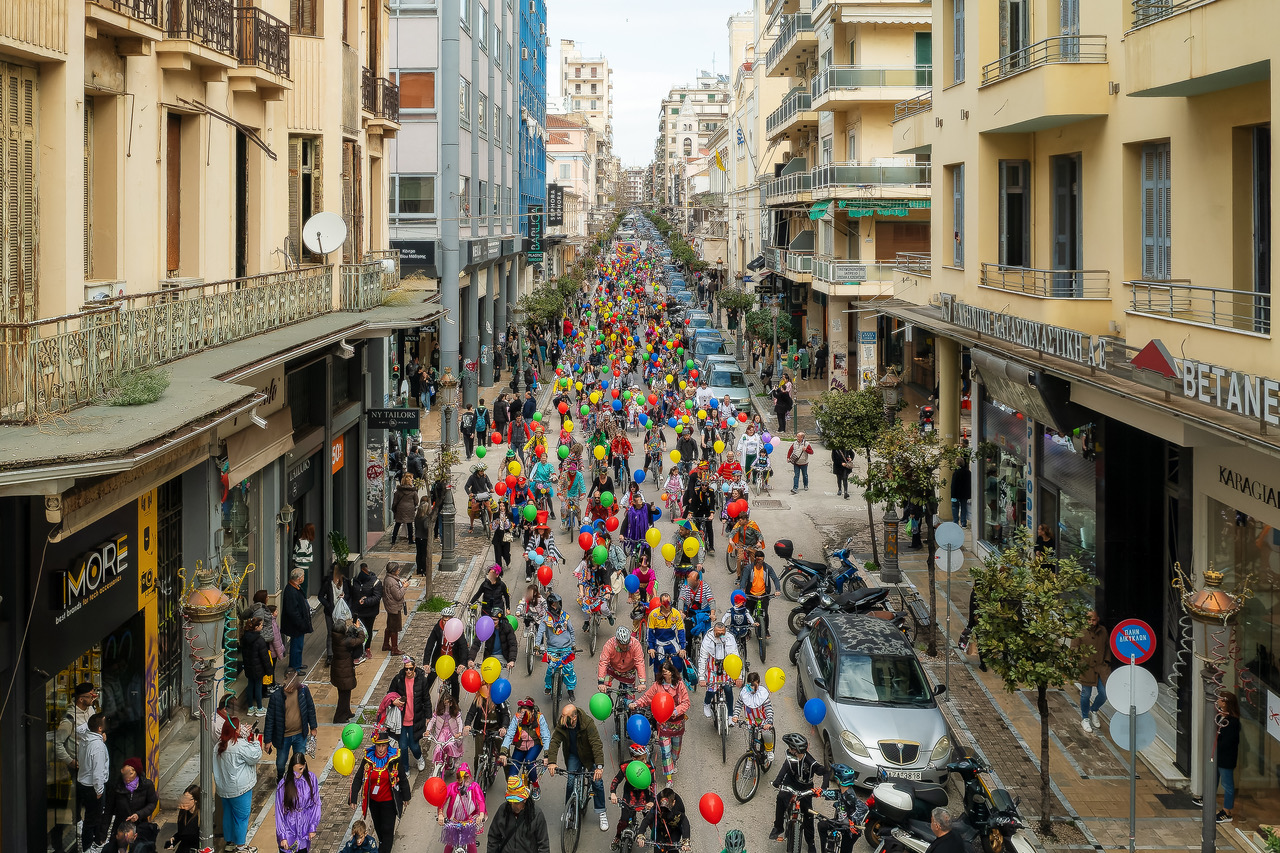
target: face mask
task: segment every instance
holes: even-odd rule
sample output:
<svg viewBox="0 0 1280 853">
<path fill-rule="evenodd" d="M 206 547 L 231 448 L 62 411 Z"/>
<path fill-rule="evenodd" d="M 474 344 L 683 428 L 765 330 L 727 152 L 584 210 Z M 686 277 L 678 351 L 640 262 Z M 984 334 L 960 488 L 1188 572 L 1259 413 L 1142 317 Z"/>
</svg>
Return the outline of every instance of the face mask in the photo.
<svg viewBox="0 0 1280 853">
<path fill-rule="evenodd" d="M 753 684 L 747 684 L 747 690 L 752 693 L 756 692 L 758 686 Z"/>
</svg>

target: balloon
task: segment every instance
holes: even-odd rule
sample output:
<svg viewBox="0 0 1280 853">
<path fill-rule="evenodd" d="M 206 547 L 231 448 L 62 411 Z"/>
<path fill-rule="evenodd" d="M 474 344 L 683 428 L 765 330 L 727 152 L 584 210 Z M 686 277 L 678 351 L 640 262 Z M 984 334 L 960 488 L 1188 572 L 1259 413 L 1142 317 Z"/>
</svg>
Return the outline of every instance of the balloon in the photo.
<svg viewBox="0 0 1280 853">
<path fill-rule="evenodd" d="M 562 401 L 557 407 L 558 412 L 562 415 L 566 414 L 568 411 L 568 404 Z"/>
<path fill-rule="evenodd" d="M 644 745 L 649 743 L 651 736 L 651 729 L 650 724 L 647 718 L 638 714 L 632 714 L 629 718 L 627 724 L 627 732 L 632 742 Z"/>
<path fill-rule="evenodd" d="M 644 482 L 646 475 L 645 471 L 642 469 L 636 469 L 633 473 L 633 478 L 636 484 L 640 484 Z"/>
<path fill-rule="evenodd" d="M 769 432 L 764 432 L 761 438 L 764 443 L 772 443 L 772 437 Z"/>
<path fill-rule="evenodd" d="M 344 746 L 335 751 L 333 758 L 333 766 L 336 771 L 344 776 L 348 776 L 354 771 L 355 759 L 353 752 L 348 748 Z"/>
<path fill-rule="evenodd" d="M 684 390 L 687 388 L 687 384 L 684 380 L 680 380 L 680 382 L 678 383 L 680 390 Z"/>
<path fill-rule="evenodd" d="M 490 696 L 493 702 L 500 704 L 506 701 L 510 696 L 512 689 L 510 682 L 504 678 L 499 678 L 490 686 Z"/>
<path fill-rule="evenodd" d="M 512 460 L 507 466 L 509 473 L 513 476 L 518 477 L 521 475 L 522 469 L 521 463 L 517 460 Z"/>
<path fill-rule="evenodd" d="M 505 495 L 507 491 L 507 487 L 504 481 L 500 481 L 495 484 L 495 491 L 497 495 L 501 496 Z"/>
<path fill-rule="evenodd" d="M 614 399 L 611 404 L 613 411 L 617 412 L 622 410 L 622 400 Z"/>
<path fill-rule="evenodd" d="M 598 445 L 594 448 L 593 453 L 594 457 L 598 460 L 603 460 L 608 453 L 603 445 Z"/>
<path fill-rule="evenodd" d="M 568 433 L 572 433 L 574 430 L 574 423 L 570 420 L 566 420 L 563 425 L 563 429 Z"/>
<path fill-rule="evenodd" d="M 437 676 L 442 679 L 447 680 L 452 676 L 456 669 L 456 663 L 453 657 L 448 655 L 442 655 L 437 661 L 435 667 Z"/>
<path fill-rule="evenodd" d="M 518 630 L 519 626 L 519 622 L 517 618 L 514 614 L 510 614 L 506 617 L 513 630 L 513 631 Z"/>
<path fill-rule="evenodd" d="M 744 412 L 738 413 L 738 420 L 743 423 L 747 422 L 748 418 L 747 414 Z"/>
<path fill-rule="evenodd" d="M 482 445 L 475 447 L 475 453 L 478 458 L 484 458 L 487 454 L 487 449 Z"/>
<path fill-rule="evenodd" d="M 606 530 L 610 532 L 616 531 L 620 525 L 619 520 L 617 516 L 611 516 L 606 519 L 605 524 Z"/>
<path fill-rule="evenodd" d="M 650 527 L 645 534 L 645 540 L 651 548 L 657 548 L 661 541 L 661 532 L 655 527 Z"/>
<path fill-rule="evenodd" d="M 633 788 L 641 790 L 647 789 L 652 784 L 652 772 L 648 766 L 642 761 L 638 760 L 633 760 L 628 763 L 626 770 L 626 778 Z"/>
<path fill-rule="evenodd" d="M 492 443 L 496 444 L 500 444 L 502 441 L 502 435 L 499 431 L 494 431 L 491 436 Z"/>
<path fill-rule="evenodd" d="M 504 481 L 508 489 L 514 489 L 518 485 L 518 481 L 516 477 L 512 475 L 508 475 Z"/>
<path fill-rule="evenodd" d="M 664 559 L 668 562 L 674 561 L 676 554 L 676 549 L 674 545 L 670 543 L 667 543 L 662 546 L 661 552 Z"/>
<path fill-rule="evenodd" d="M 675 427 L 675 431 L 677 435 L 681 435 L 683 432 L 683 427 L 682 425 L 678 425 Z"/>
<path fill-rule="evenodd" d="M 483 615 L 477 621 L 475 627 L 475 634 L 481 642 L 487 641 L 493 635 L 495 628 L 494 620 L 488 615 Z"/>
<path fill-rule="evenodd" d="M 670 459 L 673 464 L 679 464 L 682 458 L 681 454 L 679 450 L 672 450 L 670 453 Z"/>
<path fill-rule="evenodd" d="M 732 679 L 736 679 L 740 677 L 743 665 L 740 657 L 735 654 L 727 654 L 723 661 L 723 668 L 726 674 Z"/>
<path fill-rule="evenodd" d="M 699 545 L 697 539 L 691 536 L 684 540 L 682 548 L 685 555 L 691 558 L 695 557 L 699 550 Z"/>
<path fill-rule="evenodd" d="M 595 529 L 593 525 L 589 523 L 580 526 L 580 534 L 585 533 L 594 535 Z"/>
<path fill-rule="evenodd" d="M 654 717 L 660 724 L 668 721 L 674 712 L 674 702 L 670 695 L 664 691 L 660 691 L 655 694 L 651 704 L 651 709 Z"/>
<path fill-rule="evenodd" d="M 584 417 L 588 416 L 590 412 L 590 408 L 588 404 L 583 404 L 580 408 L 579 412 Z"/>
<path fill-rule="evenodd" d="M 718 824 L 722 819 L 724 812 L 724 807 L 723 802 L 719 795 L 710 792 L 705 794 L 700 798 L 699 805 L 700 812 L 704 819 L 714 825 Z"/>
<path fill-rule="evenodd" d="M 599 391 L 592 391 L 588 398 L 593 405 L 598 403 L 600 399 L 600 395 Z"/>
<path fill-rule="evenodd" d="M 821 723 L 825 716 L 826 712 L 826 708 L 821 699 L 815 697 L 809 699 L 804 706 L 804 714 L 806 721 L 815 726 Z"/>
<path fill-rule="evenodd" d="M 347 748 L 353 750 L 359 747 L 362 742 L 364 733 L 362 727 L 357 723 L 349 723 L 343 728 L 341 736 L 342 743 Z"/>
<path fill-rule="evenodd" d="M 673 416 L 668 418 L 668 427 L 675 427 L 677 424 L 677 419 Z"/>
<path fill-rule="evenodd" d="M 584 551 L 589 549 L 593 546 L 594 539 L 593 535 L 589 533 L 581 533 L 578 539 L 578 543 Z"/>
<path fill-rule="evenodd" d="M 603 565 L 608 559 L 608 549 L 602 545 L 596 545 L 591 552 L 591 556 L 592 562 L 596 565 Z"/>
<path fill-rule="evenodd" d="M 597 692 L 590 699 L 588 705 L 591 714 L 598 720 L 602 721 L 608 718 L 613 709 L 613 703 L 610 697 L 605 693 L 601 692 Z"/>
<path fill-rule="evenodd" d="M 719 405 L 719 401 L 713 397 L 709 401 L 709 406 L 713 409 L 718 409 Z"/>
<path fill-rule="evenodd" d="M 641 426 L 644 427 L 648 425 L 649 421 L 649 417 L 644 413 L 640 413 L 636 416 Z"/>
<path fill-rule="evenodd" d="M 445 639 L 449 642 L 456 642 L 462 635 L 464 631 L 464 625 L 462 621 L 456 617 L 452 617 L 448 619 L 443 627 L 443 634 Z"/>
<path fill-rule="evenodd" d="M 705 410 L 700 410 L 696 413 L 699 420 L 706 420 L 707 414 Z"/>
<path fill-rule="evenodd" d="M 433 806 L 438 808 L 444 805 L 447 795 L 447 785 L 441 777 L 431 777 L 424 782 L 423 790 L 424 798 Z"/>
<path fill-rule="evenodd" d="M 537 514 L 537 509 L 535 505 L 531 504 L 526 504 L 522 509 L 522 517 L 528 522 L 532 522 L 536 520 Z"/>
<path fill-rule="evenodd" d="M 539 583 L 544 586 L 549 586 L 553 577 L 553 572 L 551 567 L 547 565 L 543 565 L 539 567 L 537 575 Z"/>
<path fill-rule="evenodd" d="M 658 400 L 657 396 L 654 394 L 650 394 L 647 399 L 648 403 L 652 406 L 657 404 Z"/>
<path fill-rule="evenodd" d="M 640 585 L 639 578 L 635 575 L 627 575 L 624 582 L 626 588 L 629 593 L 634 593 L 638 592 Z"/>
<path fill-rule="evenodd" d="M 539 423 L 543 420 L 543 416 L 542 412 L 535 412 L 533 418 L 534 421 Z"/>
<path fill-rule="evenodd" d="M 608 508 L 612 506 L 614 502 L 614 496 L 612 492 L 605 491 L 600 494 L 600 503 L 604 508 Z"/>
<path fill-rule="evenodd" d="M 672 384 L 674 381 L 674 377 L 672 374 L 668 374 L 665 376 L 665 380 L 668 385 Z"/>
<path fill-rule="evenodd" d="M 491 684 L 502 674 L 502 663 L 495 656 L 490 656 L 483 661 L 480 671 L 484 681 Z"/>
<path fill-rule="evenodd" d="M 461 674 L 460 679 L 462 687 L 469 693 L 474 693 L 478 691 L 483 682 L 480 673 L 474 669 L 467 669 Z"/>
<path fill-rule="evenodd" d="M 562 445 L 558 447 L 557 452 L 558 457 L 562 460 L 566 458 L 569 454 L 569 449 L 566 445 Z"/>
<path fill-rule="evenodd" d="M 767 689 L 772 693 L 780 691 L 784 685 L 786 680 L 785 674 L 782 669 L 775 666 L 768 669 L 765 674 L 765 681 Z"/>
<path fill-rule="evenodd" d="M 716 454 L 719 454 L 723 452 L 725 448 L 724 442 L 720 440 L 716 440 L 713 445 L 713 449 Z"/>
<path fill-rule="evenodd" d="M 697 379 L 699 375 L 699 371 L 697 369 L 693 369 L 689 371 L 690 378 Z"/>
<path fill-rule="evenodd" d="M 696 363 L 691 359 L 687 359 L 685 363 L 686 369 L 693 369 Z"/>
</svg>

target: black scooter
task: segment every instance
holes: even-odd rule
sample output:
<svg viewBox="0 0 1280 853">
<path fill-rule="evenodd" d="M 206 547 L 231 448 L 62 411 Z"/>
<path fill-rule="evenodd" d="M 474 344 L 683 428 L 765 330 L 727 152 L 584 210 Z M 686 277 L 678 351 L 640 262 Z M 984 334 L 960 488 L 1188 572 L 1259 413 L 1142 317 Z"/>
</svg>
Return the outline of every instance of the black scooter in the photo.
<svg viewBox="0 0 1280 853">
<path fill-rule="evenodd" d="M 877 588 L 847 589 L 843 592 L 837 593 L 830 589 L 823 579 L 815 579 L 800 596 L 798 606 L 792 609 L 788 617 L 788 626 L 794 635 L 798 635 L 813 613 L 820 608 L 828 612 L 853 613 L 866 613 L 870 611 L 882 609 L 888 595 L 889 589 L 885 587 Z"/>
</svg>

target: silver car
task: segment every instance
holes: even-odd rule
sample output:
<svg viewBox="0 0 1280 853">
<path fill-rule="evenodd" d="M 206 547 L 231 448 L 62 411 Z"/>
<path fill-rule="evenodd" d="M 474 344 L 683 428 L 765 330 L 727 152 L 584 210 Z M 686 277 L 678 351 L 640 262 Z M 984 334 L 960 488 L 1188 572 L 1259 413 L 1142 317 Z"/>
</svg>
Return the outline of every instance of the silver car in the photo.
<svg viewBox="0 0 1280 853">
<path fill-rule="evenodd" d="M 832 761 L 849 765 L 857 772 L 858 785 L 873 786 L 881 769 L 895 777 L 945 784 L 947 777 L 946 765 L 952 758 L 952 739 L 935 697 L 943 691 L 943 685 L 932 688 L 907 638 L 889 622 L 872 616 L 837 614 L 820 618 L 802 642 L 797 659 L 799 674 L 796 699 L 802 708 L 809 698 L 820 698 L 827 711 L 819 727 L 826 758 L 814 748 L 814 755 L 829 766 Z"/>
<path fill-rule="evenodd" d="M 736 408 L 743 411 L 750 403 L 750 393 L 745 375 L 735 364 L 712 364 L 706 374 L 709 389 L 717 399 L 722 399 L 727 395 Z"/>
</svg>

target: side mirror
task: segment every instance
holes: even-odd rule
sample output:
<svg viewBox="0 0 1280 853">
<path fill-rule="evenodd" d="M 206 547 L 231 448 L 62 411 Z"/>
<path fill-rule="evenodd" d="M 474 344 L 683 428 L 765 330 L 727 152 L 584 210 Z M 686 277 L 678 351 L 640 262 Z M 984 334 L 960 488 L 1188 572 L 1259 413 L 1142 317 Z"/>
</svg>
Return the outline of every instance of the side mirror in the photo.
<svg viewBox="0 0 1280 853">
<path fill-rule="evenodd" d="M 933 695 L 938 696 L 945 692 L 947 688 L 945 683 L 936 685 L 933 689 Z"/>
<path fill-rule="evenodd" d="M 827 687 L 825 681 L 825 679 L 819 676 L 814 679 L 814 684 L 817 689 L 821 690 L 826 691 Z"/>
</svg>

